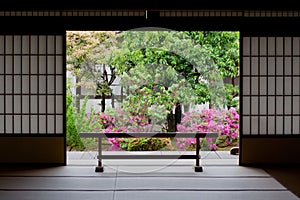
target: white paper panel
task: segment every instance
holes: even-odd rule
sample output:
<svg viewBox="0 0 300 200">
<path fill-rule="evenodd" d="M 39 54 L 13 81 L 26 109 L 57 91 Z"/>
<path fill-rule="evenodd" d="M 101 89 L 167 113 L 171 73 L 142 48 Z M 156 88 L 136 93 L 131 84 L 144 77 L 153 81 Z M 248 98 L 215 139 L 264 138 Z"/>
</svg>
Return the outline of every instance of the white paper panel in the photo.
<svg viewBox="0 0 300 200">
<path fill-rule="evenodd" d="M 43 36 L 39 36 L 38 38 L 38 42 L 39 46 L 38 45 L 39 50 L 39 54 L 46 54 L 47 52 L 47 37 L 42 35 Z"/>
<path fill-rule="evenodd" d="M 53 95 L 50 96 L 49 94 L 47 97 L 47 113 L 54 114 L 55 112 L 55 107 L 54 109 L 55 103 L 55 96 Z"/>
<path fill-rule="evenodd" d="M 8 75 L 4 78 L 6 79 L 5 82 L 5 89 L 6 93 L 12 93 L 13 91 L 13 76 L 9 75 Z"/>
<path fill-rule="evenodd" d="M 276 119 L 276 134 L 278 135 L 282 135 L 283 133 L 283 117 L 279 116 L 277 116 Z"/>
<path fill-rule="evenodd" d="M 47 73 L 50 74 L 55 74 L 55 66 L 56 68 L 55 63 L 56 65 L 55 61 L 55 57 L 53 56 L 47 56 Z"/>
<path fill-rule="evenodd" d="M 25 114 L 29 114 L 30 112 L 29 108 L 30 106 L 30 101 L 29 103 L 30 99 L 30 96 L 28 95 L 23 95 L 22 98 L 22 113 Z"/>
<path fill-rule="evenodd" d="M 22 118 L 22 133 L 25 134 L 30 133 L 29 126 L 30 128 L 30 116 L 28 115 L 23 115 Z"/>
<path fill-rule="evenodd" d="M 269 135 L 274 135 L 275 133 L 275 125 L 276 125 L 275 121 L 275 117 L 273 116 L 269 116 L 268 118 L 267 116 L 268 124 L 268 130 L 267 130 Z"/>
<path fill-rule="evenodd" d="M 25 54 L 29 54 L 30 50 L 29 52 L 29 47 L 30 41 L 28 40 L 30 40 L 29 36 L 25 35 L 23 36 L 22 37 L 22 53 Z"/>
<path fill-rule="evenodd" d="M 21 36 L 19 35 L 15 35 L 13 38 L 13 48 L 14 52 L 12 53 L 17 54 L 21 54 L 21 49 L 22 43 Z"/>
<path fill-rule="evenodd" d="M 47 104 L 46 99 L 46 95 L 40 95 L 39 98 L 39 104 L 38 102 L 39 106 L 39 113 L 45 114 L 46 112 Z"/>
<path fill-rule="evenodd" d="M 258 77 L 254 77 L 252 78 L 251 79 L 251 95 L 258 95 L 259 89 L 259 78 Z"/>
<path fill-rule="evenodd" d="M 51 75 L 47 76 L 47 93 L 50 94 L 54 94 L 55 92 L 55 76 L 49 76 Z"/>
<path fill-rule="evenodd" d="M 259 82 L 260 85 L 259 86 L 260 95 L 267 95 L 267 90 L 268 92 L 267 87 L 267 78 L 265 77 L 261 77 L 259 80 L 260 84 Z"/>
<path fill-rule="evenodd" d="M 4 127 L 5 121 L 4 120 L 4 116 L 2 115 L 0 115 L 0 124 L 2 124 L 0 127 L 0 134 L 3 133 L 5 133 Z"/>
<path fill-rule="evenodd" d="M 243 55 L 248 56 L 250 55 L 250 37 L 243 37 Z"/>
<path fill-rule="evenodd" d="M 260 122 L 259 133 L 261 135 L 266 135 L 267 133 L 267 117 L 263 116 L 262 116 L 260 117 L 259 118 Z"/>
<path fill-rule="evenodd" d="M 294 77 L 293 80 L 293 95 L 300 95 L 300 78 L 298 77 Z"/>
<path fill-rule="evenodd" d="M 0 36 L 0 54 L 4 54 L 5 53 L 4 49 L 5 51 L 5 45 L 4 47 L 5 41 L 4 43 L 5 39 L 5 36 L 1 35 Z"/>
<path fill-rule="evenodd" d="M 64 49 L 63 46 L 64 42 L 64 39 L 66 39 L 62 36 L 56 36 L 56 54 L 63 54 L 64 52 L 63 53 Z"/>
<path fill-rule="evenodd" d="M 30 112 L 34 114 L 38 113 L 38 96 L 36 95 L 31 95 L 30 98 Z"/>
<path fill-rule="evenodd" d="M 21 56 L 14 56 L 14 74 L 21 74 L 22 70 L 21 69 L 21 60 L 22 60 Z"/>
<path fill-rule="evenodd" d="M 259 60 L 260 76 L 266 76 L 267 74 L 267 58 L 265 57 L 260 57 Z"/>
<path fill-rule="evenodd" d="M 275 58 L 273 57 L 269 57 L 268 60 L 268 75 L 275 75 L 276 67 Z"/>
<path fill-rule="evenodd" d="M 275 113 L 275 97 L 271 96 L 269 96 L 268 99 L 268 114 L 270 115 L 274 115 Z"/>
<path fill-rule="evenodd" d="M 47 61 L 46 56 L 39 56 L 39 61 L 38 65 L 39 69 L 39 74 L 46 74 L 47 72 Z"/>
<path fill-rule="evenodd" d="M 281 76 L 285 73 L 282 72 L 284 72 L 283 63 L 283 57 L 277 57 L 276 60 L 276 75 Z"/>
<path fill-rule="evenodd" d="M 250 75 L 250 58 L 248 57 L 244 57 L 243 60 L 243 75 Z"/>
<path fill-rule="evenodd" d="M 4 105 L 5 107 L 4 100 L 5 99 L 4 95 L 0 95 L 0 114 L 3 114 L 4 112 Z M 3 124 L 3 123 L 2 122 L 2 124 Z"/>
<path fill-rule="evenodd" d="M 292 134 L 292 130 L 291 127 L 292 129 L 291 125 L 292 117 L 288 116 L 284 117 L 284 134 L 288 134 L 288 135 Z"/>
<path fill-rule="evenodd" d="M 292 38 L 290 37 L 285 37 L 284 40 L 284 55 L 288 55 L 288 56 L 292 55 Z"/>
<path fill-rule="evenodd" d="M 4 74 L 5 67 L 4 60 L 4 56 L 0 55 L 0 75 Z M 1 42 L 0 44 L 1 46 Z"/>
<path fill-rule="evenodd" d="M 30 83 L 29 76 L 27 75 L 23 75 L 22 78 L 22 93 L 24 94 L 28 94 L 30 90 Z"/>
<path fill-rule="evenodd" d="M 299 104 L 300 100 L 300 98 L 298 95 L 297 97 L 293 97 L 293 114 L 295 115 L 299 115 L 300 113 L 300 102 Z"/>
<path fill-rule="evenodd" d="M 21 113 L 21 109 L 22 103 L 21 95 L 14 95 L 13 99 L 14 107 L 14 113 L 19 114 Z"/>
<path fill-rule="evenodd" d="M 260 113 L 258 114 L 262 115 L 266 115 L 267 113 L 267 97 L 261 97 L 259 98 L 260 102 Z"/>
<path fill-rule="evenodd" d="M 22 92 L 21 87 L 22 87 L 21 82 L 21 75 L 17 75 L 15 76 L 14 77 L 14 81 L 13 79 L 14 83 L 13 88 L 14 88 L 13 91 L 15 94 L 20 94 Z"/>
<path fill-rule="evenodd" d="M 0 75 L 0 94 L 3 94 L 5 90 L 4 83 L 4 76 L 2 75 Z"/>
<path fill-rule="evenodd" d="M 61 115 L 56 115 L 56 133 L 58 134 L 62 134 L 63 132 L 63 116 Z"/>
<path fill-rule="evenodd" d="M 51 35 L 52 36 L 47 36 L 47 54 L 54 54 L 55 52 L 55 44 L 56 46 L 55 41 L 55 36 Z"/>
<path fill-rule="evenodd" d="M 260 52 L 260 56 L 266 56 L 267 54 L 267 38 L 265 37 L 260 37 L 259 40 Z"/>
<path fill-rule="evenodd" d="M 56 108 L 56 113 L 58 114 L 62 114 L 63 112 L 63 103 L 64 105 L 63 96 L 61 95 L 57 95 L 56 98 L 56 106 L 55 104 Z"/>
<path fill-rule="evenodd" d="M 293 57 L 293 75 L 300 75 L 300 58 L 298 57 Z"/>
<path fill-rule="evenodd" d="M 283 81 L 283 77 L 277 77 L 276 80 L 276 95 L 283 95 L 284 89 Z"/>
<path fill-rule="evenodd" d="M 5 38 L 5 53 L 8 54 L 12 54 L 13 52 L 13 36 L 9 35 L 8 34 Z"/>
<path fill-rule="evenodd" d="M 298 56 L 300 55 L 300 48 L 299 47 L 300 41 L 299 37 L 295 37 L 291 40 L 293 40 L 293 55 Z"/>
<path fill-rule="evenodd" d="M 10 113 L 10 115 L 13 111 L 13 96 L 11 95 L 6 95 L 5 98 L 5 109 L 6 113 Z"/>
<path fill-rule="evenodd" d="M 293 134 L 295 134 L 299 135 L 300 133 L 300 117 L 298 116 L 294 116 L 293 119 Z"/>
<path fill-rule="evenodd" d="M 56 93 L 59 94 L 63 94 L 63 84 L 64 86 L 63 81 L 63 76 L 56 76 Z"/>
<path fill-rule="evenodd" d="M 275 49 L 276 51 L 275 44 L 275 37 L 268 37 L 268 55 L 270 56 L 274 56 L 275 54 Z"/>
<path fill-rule="evenodd" d="M 259 113 L 258 114 L 259 110 L 259 97 L 252 97 L 251 100 L 251 115 L 258 115 Z"/>
<path fill-rule="evenodd" d="M 5 133 L 9 134 L 12 133 L 13 133 L 13 119 L 12 115 L 6 115 L 5 120 L 5 127 L 6 125 L 5 130 L 6 128 Z"/>
<path fill-rule="evenodd" d="M 38 89 L 39 93 L 40 94 L 46 94 L 47 86 L 46 88 L 47 81 L 46 76 L 39 76 L 39 82 L 38 80 L 39 84 L 38 86 L 39 90 Z"/>
<path fill-rule="evenodd" d="M 275 95 L 275 80 L 277 80 L 273 77 L 269 77 L 268 80 L 268 95 Z"/>
<path fill-rule="evenodd" d="M 30 39 L 30 53 L 33 54 L 37 54 L 38 52 L 38 37 L 36 36 L 31 36 Z"/>
<path fill-rule="evenodd" d="M 61 56 L 56 56 L 56 74 L 61 74 L 62 76 L 65 72 L 63 62 L 63 57 Z"/>
<path fill-rule="evenodd" d="M 283 41 L 283 37 L 277 37 L 276 40 L 276 55 L 278 56 L 282 56 L 283 54 L 283 46 L 284 48 Z"/>
<path fill-rule="evenodd" d="M 37 134 L 38 132 L 38 116 L 36 115 L 31 115 L 30 118 L 30 132 L 33 134 Z"/>
<path fill-rule="evenodd" d="M 258 64 L 259 66 L 258 57 L 252 57 L 251 60 L 251 75 L 258 75 L 259 73 L 259 67 Z"/>
<path fill-rule="evenodd" d="M 29 56 L 24 56 L 23 54 L 22 59 L 22 74 L 24 75 L 25 74 L 29 74 L 30 65 L 29 64 Z"/>
<path fill-rule="evenodd" d="M 257 116 L 253 116 L 255 117 L 251 117 L 251 135 L 258 135 L 259 134 L 258 129 L 259 125 L 258 121 L 259 121 Z"/>
<path fill-rule="evenodd" d="M 250 97 L 244 97 L 242 98 L 243 102 L 243 114 L 245 115 L 249 115 L 250 113 Z"/>
<path fill-rule="evenodd" d="M 30 73 L 33 74 L 37 74 L 39 73 L 38 69 L 39 71 L 38 66 L 38 57 L 36 56 L 31 56 L 30 59 L 30 71 L 31 69 Z"/>
<path fill-rule="evenodd" d="M 8 74 L 13 74 L 13 57 L 11 56 L 5 56 L 5 73 Z"/>
<path fill-rule="evenodd" d="M 284 60 L 284 74 L 287 75 L 292 75 L 292 58 L 290 57 L 285 57 Z"/>
<path fill-rule="evenodd" d="M 278 115 L 282 115 L 283 114 L 283 110 L 284 106 L 283 97 L 276 97 L 276 114 Z"/>
<path fill-rule="evenodd" d="M 284 111 L 285 113 L 283 114 L 287 115 L 291 115 L 292 113 L 292 97 L 288 96 L 284 97 Z"/>
<path fill-rule="evenodd" d="M 258 37 L 251 37 L 251 55 L 253 56 L 257 56 L 259 51 L 258 52 L 259 48 Z"/>
<path fill-rule="evenodd" d="M 48 115 L 47 118 L 47 132 L 48 134 L 52 134 L 55 133 L 55 116 L 51 115 Z"/>
<path fill-rule="evenodd" d="M 14 115 L 14 125 L 13 123 L 14 127 L 14 133 L 19 134 L 17 133 L 21 133 L 22 129 L 22 124 L 21 119 L 22 119 L 21 115 Z"/>
<path fill-rule="evenodd" d="M 38 83 L 39 85 L 38 80 L 38 76 L 34 75 L 32 76 L 30 76 L 30 93 L 33 94 L 38 94 Z"/>
<path fill-rule="evenodd" d="M 39 118 L 39 132 L 40 134 L 44 134 L 47 133 L 46 117 L 46 115 L 40 115 Z"/>
</svg>

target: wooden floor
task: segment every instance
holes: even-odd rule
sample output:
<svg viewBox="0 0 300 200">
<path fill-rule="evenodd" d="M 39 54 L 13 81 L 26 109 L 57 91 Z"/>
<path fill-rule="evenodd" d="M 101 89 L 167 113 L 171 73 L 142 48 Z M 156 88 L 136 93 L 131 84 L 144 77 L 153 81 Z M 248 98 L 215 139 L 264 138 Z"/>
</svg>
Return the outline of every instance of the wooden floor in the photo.
<svg viewBox="0 0 300 200">
<path fill-rule="evenodd" d="M 96 174 L 95 169 L 96 160 L 91 159 L 80 162 L 70 161 L 67 166 L 53 167 L 4 167 L 0 168 L 0 200 L 95 200 L 151 200 L 155 199 L 172 200 L 190 199 L 227 200 L 239 199 L 248 200 L 298 200 L 300 199 L 294 189 L 299 186 L 299 177 L 293 176 L 292 170 L 285 170 L 277 168 L 268 168 L 244 167 L 236 165 L 236 160 L 226 160 L 222 163 L 217 163 L 212 160 L 203 161 L 203 172 L 194 172 L 192 165 L 193 161 L 180 161 L 169 164 L 165 163 L 160 160 L 156 161 L 142 160 L 113 160 L 104 162 L 105 172 Z M 285 180 L 286 175 L 282 175 L 281 171 L 290 172 L 289 178 Z M 289 180 L 294 187 L 287 187 Z"/>
</svg>

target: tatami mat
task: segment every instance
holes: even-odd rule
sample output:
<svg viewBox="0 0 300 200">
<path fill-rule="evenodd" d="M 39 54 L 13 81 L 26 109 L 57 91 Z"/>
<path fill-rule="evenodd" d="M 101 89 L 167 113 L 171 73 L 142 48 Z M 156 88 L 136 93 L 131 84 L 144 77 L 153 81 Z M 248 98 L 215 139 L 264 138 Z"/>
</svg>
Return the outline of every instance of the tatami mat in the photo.
<svg viewBox="0 0 300 200">
<path fill-rule="evenodd" d="M 259 168 L 234 165 L 213 165 L 213 162 L 208 165 L 203 165 L 203 172 L 195 172 L 191 162 L 182 163 L 178 162 L 173 165 L 166 165 L 161 161 L 155 161 L 153 164 L 151 161 L 131 160 L 129 165 L 125 160 L 121 161 L 118 160 L 105 163 L 104 173 L 95 172 L 95 165 L 72 165 L 56 167 L 42 167 L 38 168 L 22 167 L 5 167 L 0 168 L 0 200 L 111 200 L 184 200 L 188 199 L 211 200 L 287 200 L 300 200 L 297 196 L 268 173 L 264 170 Z"/>
</svg>

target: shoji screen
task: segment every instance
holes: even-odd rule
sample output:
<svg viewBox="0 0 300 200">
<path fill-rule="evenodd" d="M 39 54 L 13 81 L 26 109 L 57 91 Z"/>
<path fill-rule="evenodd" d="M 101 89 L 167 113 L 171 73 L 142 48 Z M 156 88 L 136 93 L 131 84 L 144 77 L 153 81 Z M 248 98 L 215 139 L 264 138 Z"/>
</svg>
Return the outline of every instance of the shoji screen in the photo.
<svg viewBox="0 0 300 200">
<path fill-rule="evenodd" d="M 64 140 L 64 86 L 65 73 L 64 60 L 64 35 L 0 35 L 0 138 L 1 148 L 6 152 L 7 158 L 1 157 L 5 162 L 12 162 L 20 160 L 20 162 L 41 162 L 51 156 L 51 148 L 62 149 L 61 154 L 63 154 Z M 15 157 L 12 161 L 15 149 L 21 149 L 21 153 L 24 153 L 23 158 Z M 63 155 L 59 155 L 59 161 L 52 162 L 61 162 Z M 58 155 L 55 149 L 52 154 L 55 161 L 54 154 Z M 26 156 L 30 157 L 32 159 L 26 159 Z M 27 155 L 26 152 L 32 155 Z M 33 159 L 36 155 L 36 160 Z"/>
<path fill-rule="evenodd" d="M 258 37 L 250 37 L 242 37 L 242 64 L 241 73 L 242 77 L 241 90 L 241 103 L 242 107 L 241 124 L 241 163 L 250 164 L 299 163 L 299 152 L 296 144 L 299 144 L 300 138 L 300 37 L 280 37 L 276 36 Z M 295 157 L 295 159 L 288 159 L 288 157 Z M 288 151 L 290 156 L 286 156 Z"/>
<path fill-rule="evenodd" d="M 299 48 L 300 42 L 300 37 L 245 37 L 243 40 L 243 68 L 242 72 L 243 76 L 242 90 L 243 118 L 243 127 L 242 134 L 251 136 L 260 135 L 299 135 L 300 119 L 300 64 L 299 60 L 300 52 Z"/>
<path fill-rule="evenodd" d="M 50 35 L 35 36 L 21 35 L 8 35 L 4 36 L 0 36 L 0 101 L 0 134 L 63 134 L 63 78 L 64 77 L 62 37 Z"/>
</svg>

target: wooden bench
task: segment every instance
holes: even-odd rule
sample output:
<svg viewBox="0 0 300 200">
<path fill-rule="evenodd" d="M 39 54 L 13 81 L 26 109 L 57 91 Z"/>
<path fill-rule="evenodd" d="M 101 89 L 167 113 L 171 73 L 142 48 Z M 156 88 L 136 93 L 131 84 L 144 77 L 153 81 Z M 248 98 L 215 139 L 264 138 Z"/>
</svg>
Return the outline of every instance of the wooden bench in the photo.
<svg viewBox="0 0 300 200">
<path fill-rule="evenodd" d="M 200 151 L 201 147 L 200 142 L 200 138 L 204 138 L 207 137 L 211 138 L 215 138 L 219 135 L 216 133 L 193 133 L 189 132 L 187 133 L 167 132 L 163 133 L 161 132 L 157 133 L 149 132 L 139 132 L 141 133 L 134 132 L 114 133 L 92 132 L 82 132 L 78 135 L 83 138 L 98 138 L 98 165 L 95 170 L 97 172 L 103 172 L 104 170 L 102 159 L 195 159 L 195 167 L 194 165 L 195 172 L 202 172 L 203 169 L 200 163 Z M 102 155 L 102 138 L 138 138 L 196 138 L 196 143 L 195 154 L 189 155 L 119 155 Z"/>
</svg>

